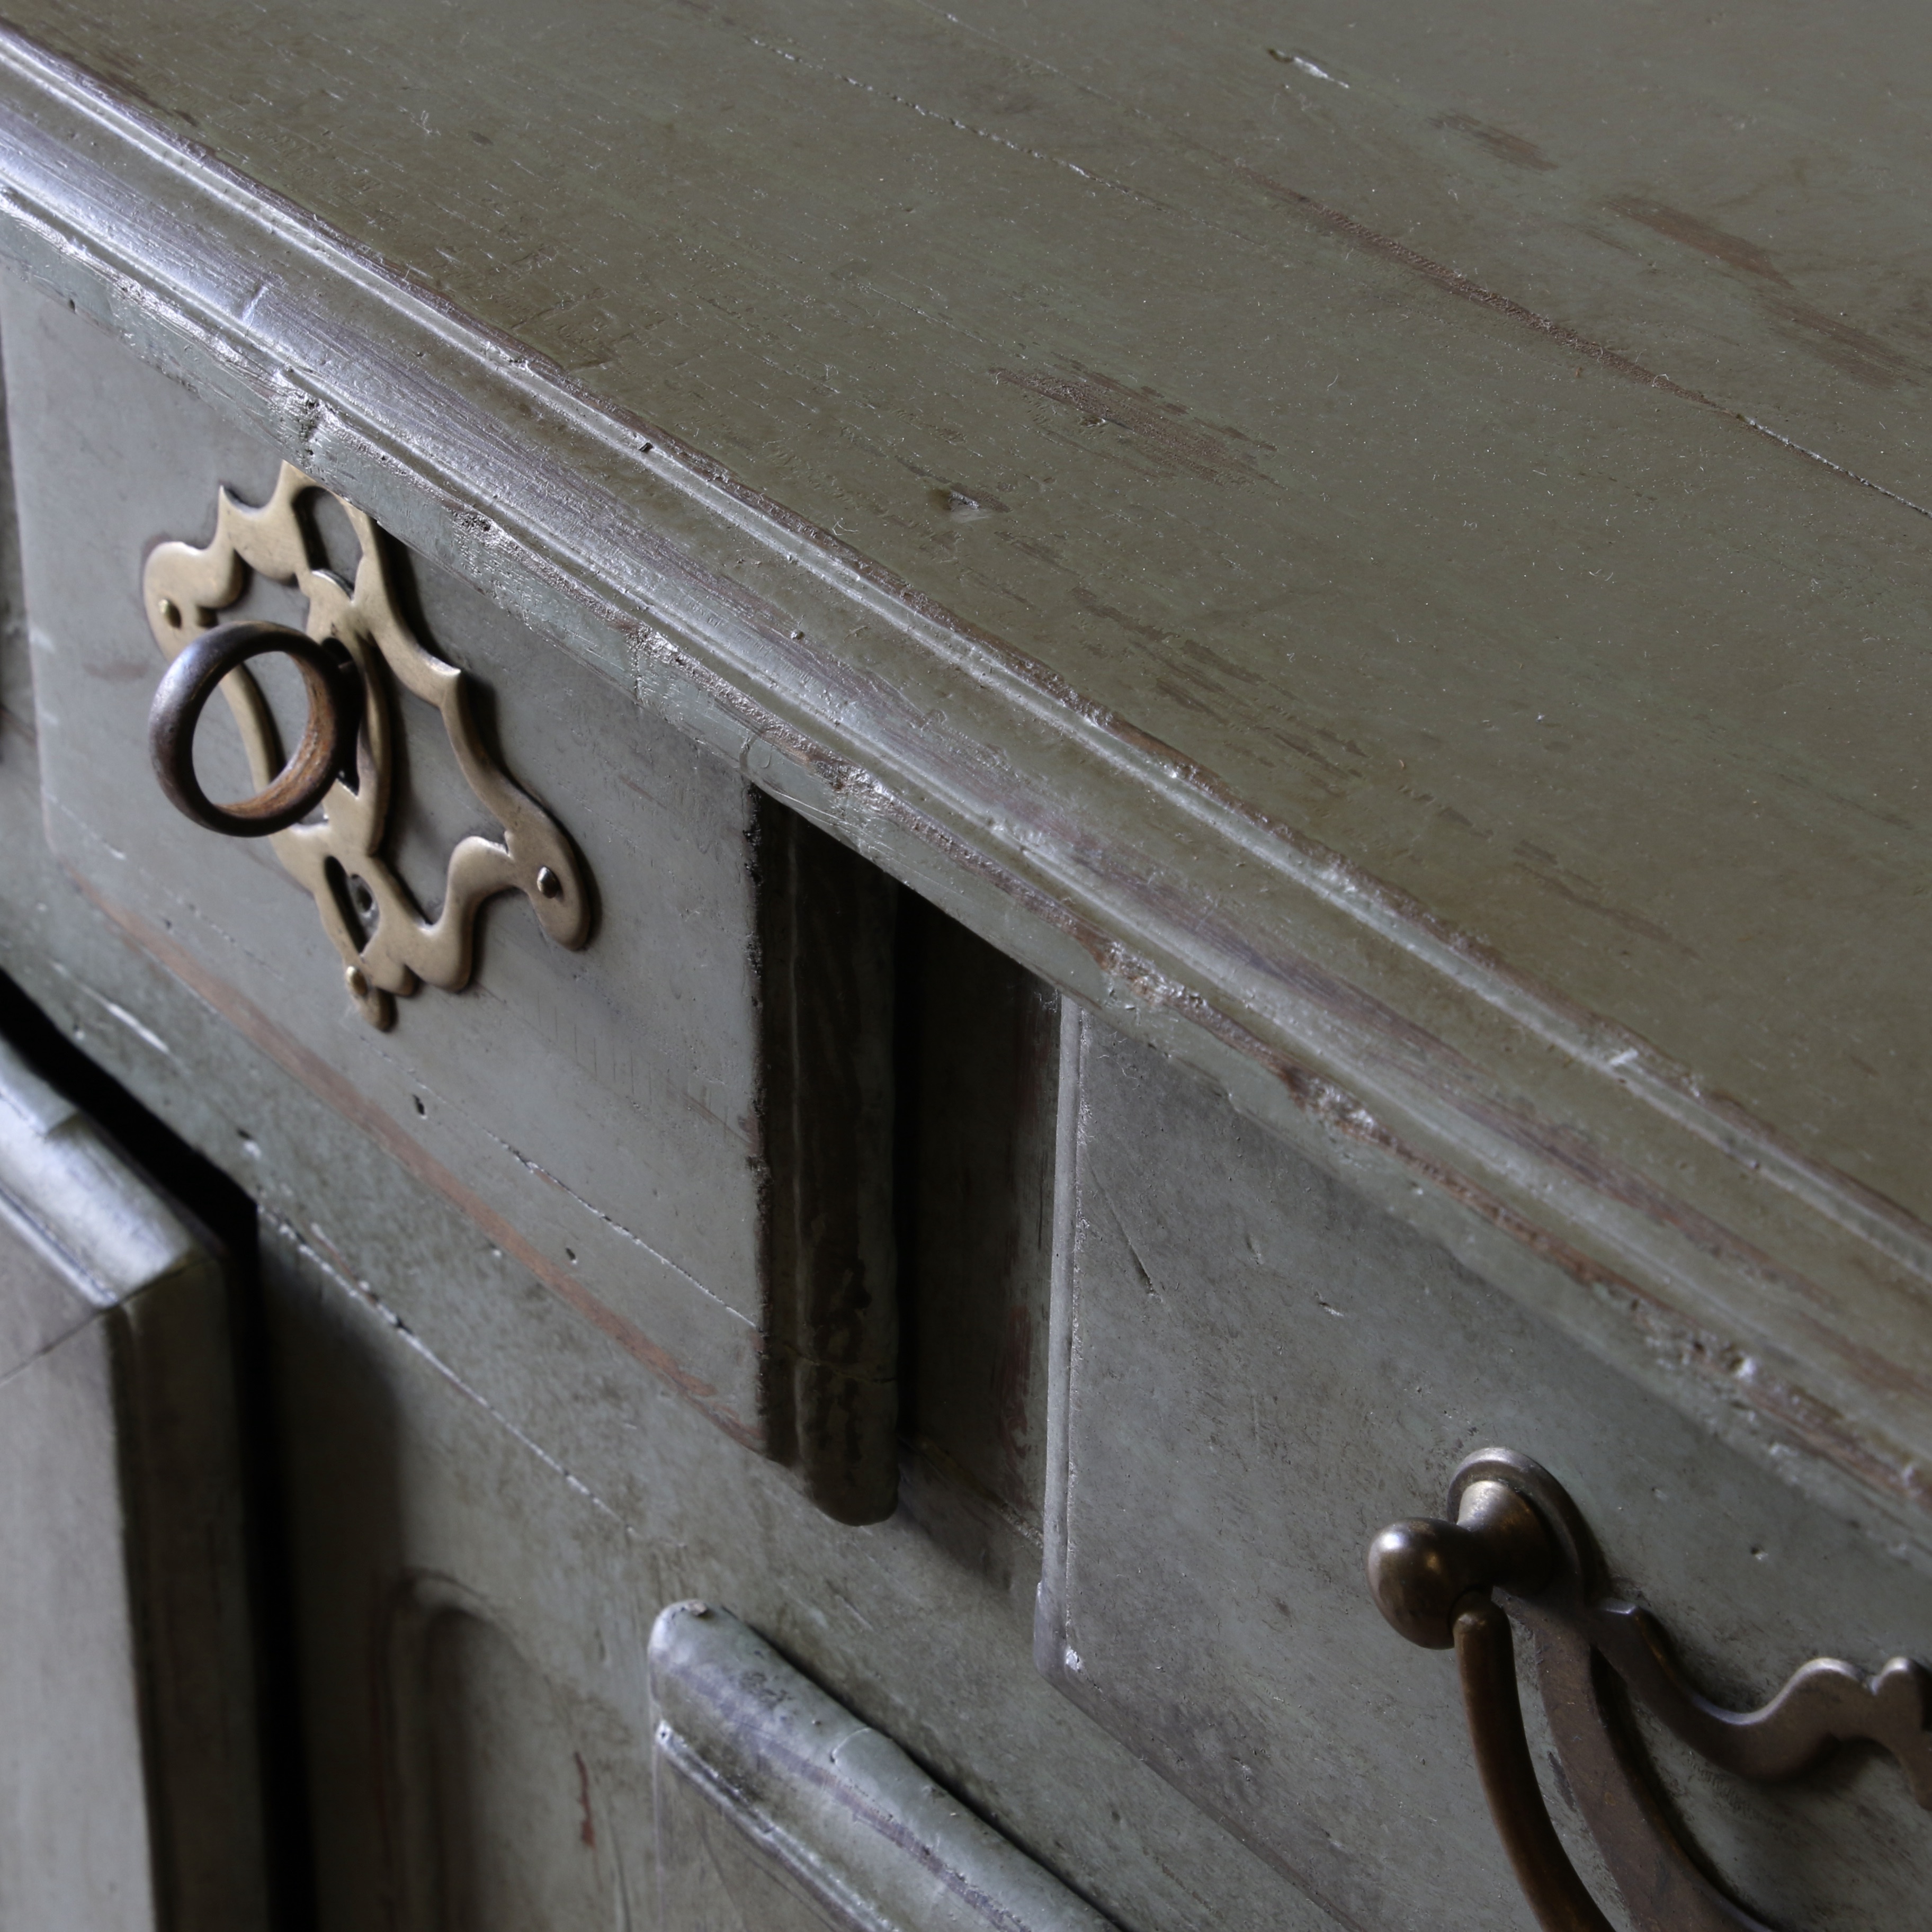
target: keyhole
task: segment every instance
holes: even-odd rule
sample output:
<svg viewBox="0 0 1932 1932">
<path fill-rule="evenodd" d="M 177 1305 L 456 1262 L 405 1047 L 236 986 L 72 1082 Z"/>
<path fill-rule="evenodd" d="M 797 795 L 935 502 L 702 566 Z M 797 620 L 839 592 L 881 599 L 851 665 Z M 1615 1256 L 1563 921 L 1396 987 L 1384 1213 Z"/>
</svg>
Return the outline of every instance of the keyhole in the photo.
<svg viewBox="0 0 1932 1932">
<path fill-rule="evenodd" d="M 376 912 L 376 903 L 372 890 L 360 876 L 352 876 L 349 881 L 349 892 L 351 902 L 358 917 L 366 922 L 374 922 Z"/>
</svg>

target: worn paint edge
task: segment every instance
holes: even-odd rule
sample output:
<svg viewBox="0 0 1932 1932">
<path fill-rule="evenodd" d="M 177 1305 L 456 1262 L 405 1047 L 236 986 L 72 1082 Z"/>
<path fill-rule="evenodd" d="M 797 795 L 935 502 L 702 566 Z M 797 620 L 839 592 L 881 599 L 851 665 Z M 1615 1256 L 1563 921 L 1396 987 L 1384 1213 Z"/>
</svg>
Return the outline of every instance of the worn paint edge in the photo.
<svg viewBox="0 0 1932 1932">
<path fill-rule="evenodd" d="M 1576 1060 L 1593 1067 L 1732 1158 L 1932 1281 L 1932 1227 L 1851 1178 L 1810 1158 L 1735 1103 L 1706 1094 L 1689 1071 L 1629 1030 L 1528 980 L 1402 892 L 1377 880 L 1331 850 L 1247 806 L 1224 781 L 1108 708 L 1090 703 L 1053 672 L 999 638 L 968 624 L 820 527 L 760 495 L 680 440 L 596 396 L 561 368 L 404 277 L 329 225 L 149 121 L 106 82 L 41 48 L 19 29 L 0 26 L 0 61 L 264 224 L 328 271 L 350 278 L 532 400 L 822 580 L 843 599 L 866 607 L 1058 731 L 1080 736 L 1136 779 L 1351 918 L 1366 923 Z M 1621 374 L 1727 417 L 1828 470 L 1922 515 L 1922 507 L 1772 430 L 1751 417 L 1672 381 L 1373 232 L 1352 218 L 1242 166 L 1238 173 L 1378 253 Z"/>
<path fill-rule="evenodd" d="M 1232 819 L 1214 826 L 1218 836 L 1228 836 L 1323 902 L 1340 907 L 1355 922 L 1375 929 L 1528 1030 L 1658 1108 L 1657 1082 L 1664 1085 L 1664 1112 L 1739 1165 L 1798 1196 L 1808 1206 L 1924 1278 L 1931 1271 L 1932 1233 L 1888 1203 L 1864 1193 L 1844 1178 L 1790 1156 L 1767 1130 L 1721 1102 L 1714 1105 L 1676 1075 L 1668 1063 L 1619 1029 L 1553 1002 L 1549 996 L 1508 978 L 1506 971 L 1452 934 L 1431 928 L 1412 904 L 1349 873 L 1340 862 L 1282 828 L 1270 826 L 1232 801 L 1212 796 L 1213 777 L 1177 760 L 1154 740 L 1134 738 L 1130 728 L 1110 714 L 1082 707 L 1076 695 L 1056 686 L 1034 686 L 1019 674 L 1026 661 L 945 620 L 944 613 L 915 608 L 918 600 L 828 538 L 820 543 L 808 527 L 728 487 L 729 478 L 688 454 L 674 462 L 668 452 L 637 448 L 637 434 L 612 412 L 599 409 L 527 354 L 512 357 L 478 329 L 335 240 L 284 206 L 278 211 L 261 193 L 182 146 L 142 128 L 136 117 L 82 76 L 67 72 L 17 36 L 0 36 L 0 64 L 28 70 L 40 93 L 65 98 L 56 82 L 64 82 L 85 112 L 111 135 L 158 156 L 173 175 L 184 175 L 232 209 L 247 202 L 251 219 L 267 221 L 280 241 L 291 242 L 326 274 L 374 288 L 390 310 L 415 310 L 417 322 L 487 368 L 494 380 L 509 380 L 576 430 L 587 432 L 640 468 L 647 458 L 663 453 L 658 480 L 670 478 L 699 508 L 739 528 L 821 578 L 845 601 L 888 619 L 896 630 L 1004 693 L 1034 700 L 1016 705 L 1064 740 L 1079 736 L 1082 727 L 1124 773 L 1200 818 Z M 1055 894 L 1018 890 L 1021 877 L 976 848 L 980 827 L 988 844 L 1013 846 L 1011 857 L 1032 860 L 1040 870 L 1053 855 L 1008 826 L 976 825 L 975 845 L 969 846 L 927 814 L 907 807 L 845 760 L 820 749 L 790 728 L 774 728 L 771 714 L 724 670 L 649 631 L 642 634 L 716 704 L 757 731 L 752 714 L 762 713 L 767 741 L 792 742 L 788 755 L 845 795 L 848 808 L 896 821 L 940 857 L 986 879 L 1005 878 L 1010 897 L 1034 902 L 1027 909 L 1063 934 L 1078 934 L 1106 980 L 1131 992 L 1124 1009 L 1131 1030 L 1148 1031 L 1132 1016 L 1136 999 L 1171 1013 L 1189 1028 L 1202 1026 L 1264 1066 L 1280 1055 L 1251 1020 L 1232 1021 L 1204 998 L 1146 965 L 1092 918 L 1073 909 L 1097 905 L 1091 874 L 1061 875 Z M 544 542 L 533 526 L 530 540 L 516 543 L 523 562 L 548 581 L 565 588 L 611 622 L 610 601 L 594 586 L 609 574 Z M 182 314 L 172 322 L 208 352 L 225 358 L 238 370 L 273 348 L 265 339 L 235 343 L 233 319 L 216 311 L 212 329 Z M 51 245 L 72 257 L 80 269 L 107 277 L 136 300 L 145 286 L 56 229 L 41 230 Z M 442 500 L 452 518 L 474 519 L 476 513 L 442 491 L 420 465 L 386 448 L 379 433 L 372 451 L 378 460 L 400 467 Z M 712 578 L 704 586 L 756 624 L 764 600 Z M 1202 958 L 1196 947 L 1189 977 L 1230 982 L 1226 962 Z M 716 651 L 724 641 L 700 611 L 680 613 L 698 624 L 694 634 Z M 1145 884 L 1130 876 L 1135 854 L 1128 853 L 1112 882 L 1124 889 Z M 844 825 L 844 835 L 876 849 L 866 826 Z M 1157 927 L 1174 923 L 1173 907 L 1150 904 Z M 1312 871 L 1286 864 L 1282 853 L 1312 859 Z M 1252 1004 L 1230 988 L 1222 996 L 1242 1011 Z M 38 224 L 16 199 L 12 212 L 31 227 Z M 946 773 L 936 772 L 929 789 L 944 797 Z M 615 620 L 619 629 L 638 634 L 620 611 Z M 1546 1200 L 1555 1191 L 1546 1184 L 1530 1191 Z M 1615 1230 L 1599 1222 L 1598 1233 L 1614 1241 Z M 1412 1033 L 1408 1045 L 1438 1043 Z M 1538 1148 L 1522 1144 L 1514 1151 L 1536 1157 Z M 895 863 L 894 855 L 874 850 L 874 855 Z M 853 777 L 842 787 L 839 774 L 847 769 Z M 1129 920 L 1123 929 L 1139 932 L 1140 925 Z M 70 161 L 65 172 L 71 189 L 74 170 Z M 1664 1277 L 1681 1273 L 1666 1264 Z M 1751 1151 L 1754 1146 L 1765 1149 L 1772 1158 Z M 970 811 L 958 814 L 974 823 Z"/>
</svg>

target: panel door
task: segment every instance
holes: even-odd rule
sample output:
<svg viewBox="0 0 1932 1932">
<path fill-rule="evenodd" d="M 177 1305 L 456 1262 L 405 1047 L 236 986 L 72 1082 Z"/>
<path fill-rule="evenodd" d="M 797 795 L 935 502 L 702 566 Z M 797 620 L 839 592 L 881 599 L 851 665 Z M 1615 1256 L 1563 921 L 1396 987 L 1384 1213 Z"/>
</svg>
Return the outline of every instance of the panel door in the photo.
<svg viewBox="0 0 1932 1932">
<path fill-rule="evenodd" d="M 136 1171 L 99 1130 L 0 1040 L 0 1932 L 157 1932 L 163 1928 L 265 1928 L 269 1924 L 256 1680 L 228 1258 L 209 1235 Z"/>
</svg>

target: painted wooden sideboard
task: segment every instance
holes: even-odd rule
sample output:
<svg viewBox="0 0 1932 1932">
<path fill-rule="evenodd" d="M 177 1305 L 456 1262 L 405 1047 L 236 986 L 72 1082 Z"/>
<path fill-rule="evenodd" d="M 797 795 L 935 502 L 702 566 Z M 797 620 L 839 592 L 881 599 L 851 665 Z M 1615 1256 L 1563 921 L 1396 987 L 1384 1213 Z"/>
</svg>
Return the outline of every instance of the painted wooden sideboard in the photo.
<svg viewBox="0 0 1932 1932">
<path fill-rule="evenodd" d="M 1932 549 L 1932 302 L 1921 199 L 1932 48 L 1912 8 L 1166 8 L 1128 1 L 554 5 L 10 0 L 0 25 L 0 308 L 8 488 L 0 636 L 1 1927 L 748 1932 L 980 1928 L 1906 1932 L 1932 1879 L 1932 1039 L 1919 987 L 1932 920 L 1922 781 Z"/>
</svg>

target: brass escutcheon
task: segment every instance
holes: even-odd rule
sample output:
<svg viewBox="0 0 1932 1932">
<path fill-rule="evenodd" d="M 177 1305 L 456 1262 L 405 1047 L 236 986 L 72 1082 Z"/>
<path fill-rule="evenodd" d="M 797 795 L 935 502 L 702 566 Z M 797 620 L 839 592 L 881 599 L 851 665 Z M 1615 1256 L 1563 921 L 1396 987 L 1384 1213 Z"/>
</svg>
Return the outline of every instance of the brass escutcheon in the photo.
<svg viewBox="0 0 1932 1932">
<path fill-rule="evenodd" d="M 523 892 L 550 938 L 573 950 L 587 942 L 592 915 L 588 881 L 573 845 L 554 818 L 508 776 L 487 748 L 475 719 L 472 682 L 464 671 L 426 650 L 399 611 L 384 564 L 384 538 L 370 518 L 336 496 L 360 546 L 352 586 L 328 568 L 301 510 L 304 498 L 332 494 L 286 463 L 269 501 L 256 508 L 219 492 L 214 538 L 204 547 L 165 542 L 148 555 L 143 578 L 143 603 L 155 640 L 171 662 L 196 644 L 213 666 L 230 664 L 219 684 L 240 728 L 258 794 L 233 806 L 210 806 L 192 780 L 192 733 L 206 692 L 194 679 L 164 682 L 150 722 L 150 743 L 164 788 L 195 821 L 236 836 L 266 836 L 278 860 L 308 892 L 341 958 L 350 997 L 373 1026 L 393 1024 L 395 998 L 413 994 L 420 982 L 453 992 L 466 986 L 473 968 L 476 916 L 484 901 L 507 890 Z M 470 836 L 448 857 L 441 910 L 426 921 L 382 853 L 395 772 L 392 680 L 440 712 L 454 758 L 475 796 L 502 827 L 501 841 Z M 304 659 L 312 707 L 303 745 L 284 770 L 274 720 L 242 657 L 279 648 L 303 660 L 302 639 L 347 661 L 341 672 L 355 724 L 352 755 L 318 748 L 328 735 L 331 682 Z M 226 654 L 200 640 L 256 574 L 296 587 L 309 604 L 305 633 L 281 633 L 290 642 L 227 640 Z M 320 822 L 286 823 L 290 804 L 313 806 L 320 785 Z M 232 626 L 223 633 L 280 628 Z"/>
</svg>

